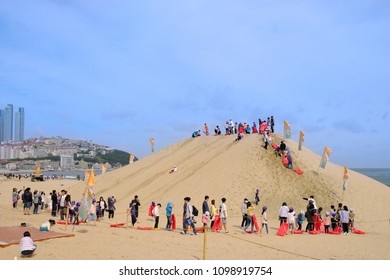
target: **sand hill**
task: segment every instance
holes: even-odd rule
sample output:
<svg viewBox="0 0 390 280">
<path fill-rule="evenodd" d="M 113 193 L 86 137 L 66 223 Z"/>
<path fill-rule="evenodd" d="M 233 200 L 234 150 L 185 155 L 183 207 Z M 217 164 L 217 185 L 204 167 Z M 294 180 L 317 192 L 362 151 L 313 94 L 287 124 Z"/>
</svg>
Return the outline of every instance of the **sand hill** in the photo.
<svg viewBox="0 0 390 280">
<path fill-rule="evenodd" d="M 182 236 L 178 232 L 154 231 L 140 231 L 133 228 L 122 229 L 109 227 L 110 223 L 125 222 L 126 218 L 125 212 L 132 198 L 137 194 L 141 201 L 139 225 L 152 226 L 153 222 L 146 214 L 151 201 L 159 202 L 163 205 L 161 209 L 160 228 L 165 228 L 165 207 L 168 201 L 174 202 L 174 212 L 177 216 L 181 215 L 184 196 L 190 196 L 194 204 L 200 209 L 205 194 L 216 200 L 218 206 L 222 197 L 227 198 L 229 217 L 229 234 L 212 233 L 208 234 L 208 259 L 390 259 L 390 203 L 390 188 L 361 174 L 350 170 L 349 189 L 342 195 L 343 167 L 330 162 L 325 169 L 319 169 L 320 156 L 305 148 L 298 153 L 296 142 L 287 139 L 286 144 L 292 151 L 295 166 L 300 168 L 305 174 L 299 175 L 283 166 L 280 157 L 276 157 L 271 146 L 267 151 L 263 147 L 262 138 L 258 135 L 246 135 L 241 142 L 233 142 L 236 136 L 204 137 L 186 139 L 123 168 L 97 176 L 94 190 L 97 197 L 106 197 L 113 195 L 117 198 L 115 219 L 111 221 L 105 219 L 96 226 L 81 225 L 72 230 L 77 237 L 47 241 L 39 243 L 38 259 L 199 259 L 202 255 L 203 233 L 196 236 Z M 276 236 L 278 211 L 283 201 L 296 210 L 306 209 L 307 202 L 301 198 L 314 195 L 318 206 L 328 210 L 331 204 L 335 205 L 344 198 L 343 202 L 356 212 L 356 227 L 368 233 L 364 235 L 332 236 L 323 234 L 314 236 L 308 234 L 282 237 Z M 0 186 L 2 194 L 0 214 L 4 225 L 15 225 L 25 220 L 37 226 L 50 215 L 46 213 L 24 217 L 21 210 L 12 209 L 10 199 L 12 186 L 28 185 L 33 189 L 46 190 L 67 188 L 75 201 L 79 199 L 84 190 L 85 182 L 62 182 L 57 181 L 40 183 L 3 181 Z M 245 197 L 253 201 L 256 188 L 260 189 L 260 204 L 256 209 L 256 215 L 260 217 L 262 205 L 268 205 L 271 231 L 269 235 L 244 235 L 239 227 L 241 221 L 240 206 Z M 18 250 L 17 245 L 0 249 L 0 259 L 12 259 Z M 177 172 L 168 174 L 174 163 L 178 168 Z M 275 135 L 273 141 L 279 143 L 280 136 Z M 55 230 L 64 230 L 62 226 L 57 225 Z M 62 250 L 64 245 L 68 250 Z"/>
</svg>

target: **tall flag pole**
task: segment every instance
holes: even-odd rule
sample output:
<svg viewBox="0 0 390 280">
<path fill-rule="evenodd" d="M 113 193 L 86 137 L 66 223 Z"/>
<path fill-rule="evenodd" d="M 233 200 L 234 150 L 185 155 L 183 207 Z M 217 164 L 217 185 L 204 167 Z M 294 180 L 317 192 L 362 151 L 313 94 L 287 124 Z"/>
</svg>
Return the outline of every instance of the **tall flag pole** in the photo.
<svg viewBox="0 0 390 280">
<path fill-rule="evenodd" d="M 320 167 L 324 169 L 326 168 L 326 165 L 330 157 L 331 149 L 329 147 L 325 147 L 321 158 Z"/>
<path fill-rule="evenodd" d="M 132 154 L 130 154 L 129 164 L 134 163 L 134 155 Z"/>
<path fill-rule="evenodd" d="M 304 141 L 304 134 L 301 130 L 300 132 L 300 138 L 299 136 L 298 150 L 301 151 L 302 151 L 302 145 Z"/>
<path fill-rule="evenodd" d="M 90 208 L 92 204 L 92 200 L 95 196 L 93 192 L 92 188 L 95 184 L 95 179 L 93 167 L 88 173 L 89 175 L 88 179 L 83 196 L 79 210 L 79 217 L 84 221 L 87 219 Z"/>
<path fill-rule="evenodd" d="M 344 194 L 347 190 L 347 182 L 349 178 L 349 174 L 348 170 L 346 166 L 344 166 L 343 183 L 343 187 L 342 200 L 343 202 Z"/>
<path fill-rule="evenodd" d="M 284 122 L 284 139 L 290 139 L 291 137 L 291 128 L 289 124 L 285 119 Z"/>
<path fill-rule="evenodd" d="M 152 154 L 154 151 L 154 138 L 150 138 L 150 143 Z"/>
</svg>

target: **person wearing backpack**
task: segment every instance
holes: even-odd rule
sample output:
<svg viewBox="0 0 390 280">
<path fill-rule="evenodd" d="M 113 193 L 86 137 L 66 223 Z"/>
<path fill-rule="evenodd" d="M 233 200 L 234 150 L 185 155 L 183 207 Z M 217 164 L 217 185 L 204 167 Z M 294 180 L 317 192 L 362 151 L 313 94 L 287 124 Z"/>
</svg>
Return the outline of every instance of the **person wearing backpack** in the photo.
<svg viewBox="0 0 390 280">
<path fill-rule="evenodd" d="M 180 233 L 185 235 L 187 232 L 187 227 L 190 226 L 192 227 L 193 231 L 193 235 L 197 235 L 195 226 L 193 222 L 194 212 L 193 213 L 194 208 L 190 203 L 191 199 L 190 197 L 186 197 L 184 198 L 183 213 L 183 231 Z"/>
</svg>

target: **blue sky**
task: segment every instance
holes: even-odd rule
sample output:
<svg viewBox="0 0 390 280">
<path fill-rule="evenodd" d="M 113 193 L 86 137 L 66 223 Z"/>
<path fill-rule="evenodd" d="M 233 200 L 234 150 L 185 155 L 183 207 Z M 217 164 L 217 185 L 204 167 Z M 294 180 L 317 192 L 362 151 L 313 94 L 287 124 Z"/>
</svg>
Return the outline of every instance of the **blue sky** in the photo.
<svg viewBox="0 0 390 280">
<path fill-rule="evenodd" d="M 281 133 L 284 118 L 292 125 L 293 138 L 298 140 L 299 130 L 305 131 L 305 146 L 321 154 L 325 145 L 332 148 L 331 161 L 351 167 L 390 167 L 389 131 L 390 85 L 390 1 L 380 1 L 155 1 L 41 0 L 29 1 L 2 0 L 0 6 L 0 108 L 11 102 L 15 107 L 26 107 L 26 137 L 59 136 L 77 139 L 88 139 L 144 157 L 150 153 L 149 138 L 154 136 L 157 150 L 190 136 L 192 132 L 207 122 L 211 128 L 231 118 L 235 121 L 249 122 L 275 115 L 277 132 Z"/>
</svg>

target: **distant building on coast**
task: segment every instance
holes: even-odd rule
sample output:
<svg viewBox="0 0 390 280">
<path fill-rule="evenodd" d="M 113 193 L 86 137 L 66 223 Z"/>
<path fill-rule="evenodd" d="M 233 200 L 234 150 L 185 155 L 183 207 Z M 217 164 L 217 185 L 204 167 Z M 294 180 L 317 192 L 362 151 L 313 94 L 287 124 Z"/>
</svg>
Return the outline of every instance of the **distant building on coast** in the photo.
<svg viewBox="0 0 390 280">
<path fill-rule="evenodd" d="M 73 155 L 61 155 L 60 160 L 60 166 L 61 168 L 66 167 L 73 167 L 74 165 L 74 159 Z"/>
</svg>

